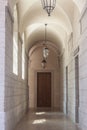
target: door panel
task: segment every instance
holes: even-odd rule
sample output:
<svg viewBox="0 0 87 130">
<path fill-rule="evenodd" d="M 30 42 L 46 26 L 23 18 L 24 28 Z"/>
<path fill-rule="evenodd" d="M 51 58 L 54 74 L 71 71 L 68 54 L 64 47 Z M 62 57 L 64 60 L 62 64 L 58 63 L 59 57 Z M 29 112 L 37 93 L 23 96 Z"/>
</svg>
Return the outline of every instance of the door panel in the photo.
<svg viewBox="0 0 87 130">
<path fill-rule="evenodd" d="M 44 73 L 42 72 L 38 72 L 37 75 L 37 107 L 51 107 L 51 73 L 50 72 L 48 73 L 49 72 Z"/>
</svg>

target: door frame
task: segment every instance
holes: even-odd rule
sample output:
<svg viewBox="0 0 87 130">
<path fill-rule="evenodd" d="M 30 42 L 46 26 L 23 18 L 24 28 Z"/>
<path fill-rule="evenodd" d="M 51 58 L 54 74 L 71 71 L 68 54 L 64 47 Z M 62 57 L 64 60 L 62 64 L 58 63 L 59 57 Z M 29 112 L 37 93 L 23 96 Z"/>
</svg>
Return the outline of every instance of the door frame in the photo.
<svg viewBox="0 0 87 130">
<path fill-rule="evenodd" d="M 68 114 L 68 66 L 66 66 L 66 114 Z"/>
<path fill-rule="evenodd" d="M 54 71 L 52 70 L 36 70 L 34 76 L 35 74 L 35 90 L 34 88 L 35 94 L 34 98 L 35 102 L 35 106 L 33 107 L 37 108 L 37 73 L 39 72 L 44 73 L 48 72 L 51 73 L 51 108 L 53 108 L 54 104 Z"/>
<path fill-rule="evenodd" d="M 76 55 L 75 58 L 75 122 L 78 123 L 79 123 L 79 59 L 79 55 Z M 78 66 L 78 69 L 76 69 L 76 64 L 77 66 L 78 64 L 77 68 Z M 77 100 L 76 101 L 76 99 L 77 99 Z"/>
</svg>

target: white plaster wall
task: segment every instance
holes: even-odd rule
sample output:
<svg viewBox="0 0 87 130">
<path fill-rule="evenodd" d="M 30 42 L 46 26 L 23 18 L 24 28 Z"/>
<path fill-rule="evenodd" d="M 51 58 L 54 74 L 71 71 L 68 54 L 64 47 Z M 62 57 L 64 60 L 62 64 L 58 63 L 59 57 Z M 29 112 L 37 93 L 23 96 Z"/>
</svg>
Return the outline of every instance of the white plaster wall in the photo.
<svg viewBox="0 0 87 130">
<path fill-rule="evenodd" d="M 36 98 L 37 100 L 36 93 L 37 88 L 36 90 L 37 85 L 36 87 L 37 77 L 36 79 L 37 75 L 36 76 L 37 72 L 52 72 L 52 92 L 53 92 L 52 96 L 53 94 L 52 99 L 52 107 L 57 108 L 59 111 L 60 107 L 60 101 L 59 92 L 60 94 L 59 90 L 60 92 L 59 83 L 59 67 L 58 58 L 56 54 L 51 50 L 50 49 L 49 55 L 47 61 L 47 66 L 44 70 L 41 65 L 42 57 L 42 47 L 40 47 L 36 49 L 30 57 L 29 62 L 29 67 L 28 65 L 29 71 L 29 77 L 28 81 L 29 79 L 28 85 L 29 83 L 29 107 L 32 108 L 36 108 Z"/>
<path fill-rule="evenodd" d="M 22 44 L 19 38 L 18 49 L 18 55 L 19 53 L 18 61 L 18 75 L 13 74 L 13 23 L 11 15 L 9 13 L 8 8 L 6 8 L 6 17 L 5 21 L 6 23 L 5 28 L 6 26 L 5 37 L 5 93 L 4 91 L 5 95 L 5 104 L 4 102 L 5 108 L 5 130 L 13 130 L 16 126 L 17 124 L 25 114 L 27 110 L 28 106 L 28 95 L 27 90 L 28 92 L 27 77 L 27 57 L 25 54 L 25 68 L 26 66 L 25 74 L 25 78 L 23 81 L 22 76 L 22 60 L 21 56 L 22 50 L 21 48 Z"/>
</svg>

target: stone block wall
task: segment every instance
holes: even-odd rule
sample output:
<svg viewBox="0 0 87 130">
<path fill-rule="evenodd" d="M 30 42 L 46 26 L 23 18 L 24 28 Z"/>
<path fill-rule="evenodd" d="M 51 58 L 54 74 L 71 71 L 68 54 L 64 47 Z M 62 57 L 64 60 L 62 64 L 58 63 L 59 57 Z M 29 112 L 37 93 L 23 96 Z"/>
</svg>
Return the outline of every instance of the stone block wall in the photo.
<svg viewBox="0 0 87 130">
<path fill-rule="evenodd" d="M 81 130 L 86 130 L 87 128 L 87 21 L 86 23 L 87 19 L 87 7 L 86 7 L 82 15 L 80 20 L 81 24 L 81 36 L 79 40 L 80 51 L 79 58 L 80 59 L 79 64 L 80 69 L 79 70 L 79 84 L 80 100 L 79 112 L 79 116 L 80 122 L 79 123 L 81 128 L 83 129 Z"/>
<path fill-rule="evenodd" d="M 66 44 L 66 50 L 65 48 L 64 52 L 60 58 L 60 96 L 61 94 L 60 99 L 60 103 L 61 111 L 62 111 L 66 114 L 68 114 L 70 118 L 74 121 L 75 121 L 75 73 L 74 75 L 75 71 L 74 69 L 75 69 L 74 63 L 75 64 L 73 57 L 73 36 L 74 35 L 70 34 L 65 44 Z M 66 72 L 66 67 L 68 71 L 69 72 Z M 68 78 L 68 82 L 66 78 L 66 76 Z M 67 73 L 67 75 L 65 74 Z"/>
<path fill-rule="evenodd" d="M 9 9 L 10 8 L 6 7 L 6 11 L 5 28 L 6 28 L 5 35 L 5 104 L 5 130 L 13 130 L 16 126 L 17 124 L 25 114 L 27 110 L 28 106 L 28 95 L 27 90 L 28 92 L 27 77 L 27 63 L 28 59 L 26 55 L 25 56 L 25 64 L 26 68 L 25 73 L 25 78 L 23 81 L 22 76 L 22 59 L 21 54 L 22 56 L 22 44 L 20 39 L 19 37 L 18 48 L 18 75 L 15 75 L 13 72 L 13 22 L 12 17 L 9 11 Z"/>
<path fill-rule="evenodd" d="M 79 12 L 75 6 L 75 10 L 73 24 L 73 29 L 72 42 L 71 39 L 68 43 L 68 49 L 66 49 L 61 60 L 61 65 L 63 64 L 62 68 L 62 72 L 61 72 L 63 79 L 62 77 L 62 82 L 61 82 L 63 87 L 63 91 L 60 92 L 66 91 L 64 89 L 66 86 L 65 81 L 66 83 L 66 79 L 65 76 L 64 76 L 66 72 L 65 69 L 67 65 L 68 67 L 68 114 L 71 119 L 75 122 L 76 122 L 76 115 L 75 111 L 76 105 L 76 97 L 75 92 L 76 94 L 75 77 L 75 56 L 77 55 L 79 56 L 79 126 L 80 126 L 82 130 L 86 130 L 87 128 L 87 96 L 87 21 L 87 8 L 86 6 L 82 14 L 82 16 Z M 75 51 L 78 46 L 79 46 L 79 50 L 77 54 L 75 55 L 74 54 Z M 68 59 L 67 61 L 66 51 L 68 51 Z M 65 97 L 63 101 L 65 102 Z M 64 108 L 64 105 L 63 106 Z"/>
<path fill-rule="evenodd" d="M 73 58 L 72 58 L 69 64 L 68 65 L 68 114 L 71 119 L 75 122 L 75 62 Z"/>
<path fill-rule="evenodd" d="M 5 9 L 6 1 L 0 0 L 0 128 L 1 130 L 5 130 L 5 116 L 4 107 L 4 103 L 5 89 Z"/>
</svg>

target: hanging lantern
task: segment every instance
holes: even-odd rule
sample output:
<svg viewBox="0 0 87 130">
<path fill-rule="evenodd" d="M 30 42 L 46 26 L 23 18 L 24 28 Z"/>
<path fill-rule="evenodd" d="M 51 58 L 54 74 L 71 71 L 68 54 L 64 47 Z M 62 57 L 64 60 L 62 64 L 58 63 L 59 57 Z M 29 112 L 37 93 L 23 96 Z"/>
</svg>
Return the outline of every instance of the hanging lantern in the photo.
<svg viewBox="0 0 87 130">
<path fill-rule="evenodd" d="M 47 46 L 47 24 L 45 24 L 45 41 L 43 49 L 43 56 L 46 60 L 49 54 L 49 50 Z"/>
<path fill-rule="evenodd" d="M 46 68 L 47 62 L 47 58 L 49 54 L 49 50 L 47 46 L 47 29 L 46 31 L 47 24 L 45 24 L 45 44 L 44 42 L 43 47 L 44 45 L 42 53 L 43 55 L 43 59 L 41 63 L 43 68 Z"/>
<path fill-rule="evenodd" d="M 43 8 L 44 9 L 45 9 L 48 14 L 49 17 L 51 13 L 54 9 L 56 5 L 56 0 L 41 0 Z"/>
<path fill-rule="evenodd" d="M 44 47 L 43 50 L 43 56 L 46 60 L 49 54 L 49 49 L 46 47 Z"/>
<path fill-rule="evenodd" d="M 43 59 L 41 63 L 43 68 L 44 68 L 45 70 L 46 66 L 47 63 L 45 59 Z"/>
</svg>

